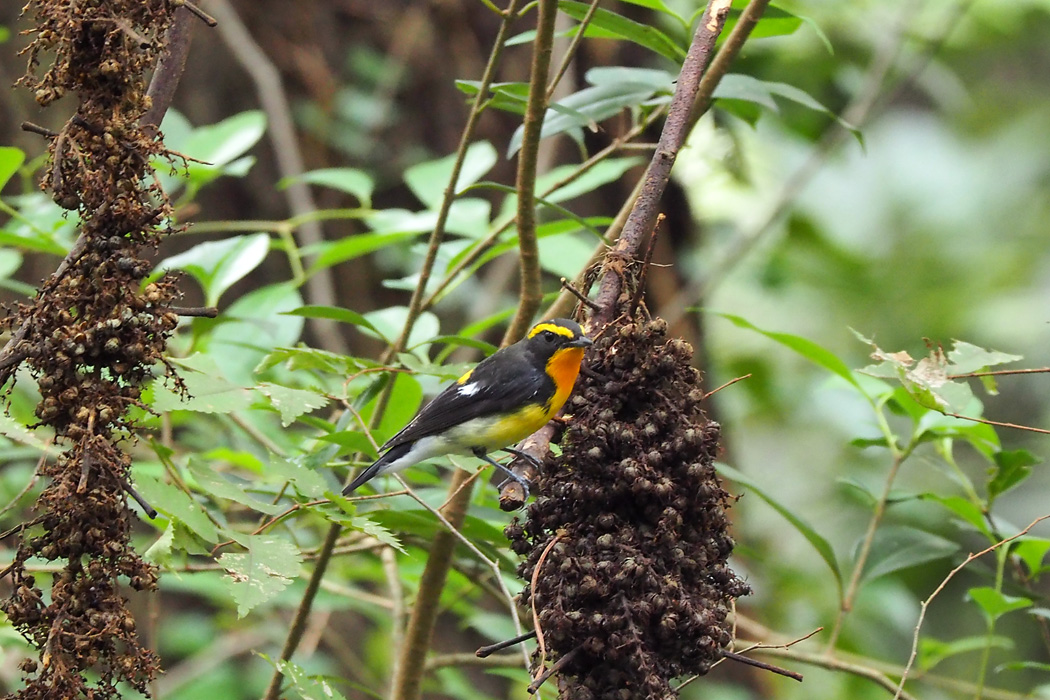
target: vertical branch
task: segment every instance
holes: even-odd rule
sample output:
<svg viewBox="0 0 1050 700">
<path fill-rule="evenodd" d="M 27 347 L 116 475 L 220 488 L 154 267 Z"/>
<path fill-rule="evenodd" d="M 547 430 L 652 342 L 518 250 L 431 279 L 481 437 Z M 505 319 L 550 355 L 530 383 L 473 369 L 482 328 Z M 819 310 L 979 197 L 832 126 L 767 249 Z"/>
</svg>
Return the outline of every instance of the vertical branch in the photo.
<svg viewBox="0 0 1050 700">
<path fill-rule="evenodd" d="M 450 209 L 456 195 L 456 186 L 469 145 L 486 104 L 489 87 L 493 80 L 521 0 L 510 0 L 482 77 L 481 83 L 467 120 L 433 231 L 430 236 L 426 255 L 401 334 L 387 349 L 379 360 L 385 365 L 403 349 L 420 313 L 426 289 L 443 237 Z M 330 562 L 334 547 L 343 527 L 334 523 L 329 529 L 316 561 L 306 592 L 297 609 L 279 659 L 289 661 L 298 647 L 318 589 Z M 446 544 L 440 534 L 434 540 L 427 568 L 437 567 L 431 579 L 439 597 L 450 565 L 453 542 Z M 418 659 L 408 651 L 413 641 L 425 631 L 427 641 L 433 627 L 433 620 L 419 619 L 413 614 L 406 633 L 402 656 L 411 665 Z M 283 681 L 283 672 L 275 670 L 263 700 L 277 700 Z M 450 517 L 459 506 L 465 511 L 472 489 L 465 487 L 450 502 Z M 378 421 L 385 411 L 393 383 L 380 395 L 372 421 Z M 421 586 L 417 603 L 431 593 L 429 587 Z M 423 660 L 420 655 L 417 669 L 407 669 L 408 673 L 422 673 Z M 394 683 L 407 673 L 403 662 Z M 442 559 L 439 545 L 447 546 L 449 554 Z M 454 492 L 459 486 L 458 477 L 454 477 L 452 487 Z M 430 630 L 416 629 L 419 625 L 428 625 Z M 458 522 L 449 518 L 458 527 L 462 521 L 462 515 Z M 438 570 L 444 570 L 439 577 Z"/>
<path fill-rule="evenodd" d="M 710 0 L 698 25 L 678 78 L 666 121 L 655 152 L 644 175 L 642 188 L 629 215 L 617 244 L 606 258 L 606 271 L 596 301 L 602 308 L 591 319 L 591 328 L 602 326 L 612 319 L 622 287 L 621 271 L 624 258 L 634 254 L 638 249 L 645 235 L 653 230 L 659 210 L 660 200 L 665 190 L 678 153 L 689 133 L 691 111 L 698 94 L 701 78 L 710 61 L 714 45 L 724 25 L 732 0 Z"/>
<path fill-rule="evenodd" d="M 421 696 L 421 687 L 425 668 L 425 661 L 440 608 L 440 599 L 452 561 L 452 556 L 458 540 L 452 532 L 442 529 L 433 538 L 428 557 L 397 662 L 392 692 L 390 696 L 391 700 L 418 700 Z M 453 495 L 446 506 L 445 515 L 450 524 L 458 530 L 462 527 L 472 493 L 471 485 L 463 485 L 470 477 L 466 471 L 456 469 L 449 489 Z"/>
<path fill-rule="evenodd" d="M 537 33 L 534 43 L 529 95 L 524 119 L 522 142 L 519 156 L 516 187 L 518 200 L 517 215 L 520 262 L 520 295 L 518 309 L 504 336 L 504 345 L 523 337 L 542 300 L 542 295 L 535 213 L 536 209 L 535 186 L 540 136 L 547 105 L 547 81 L 550 67 L 557 6 L 557 0 L 539 0 Z"/>
</svg>

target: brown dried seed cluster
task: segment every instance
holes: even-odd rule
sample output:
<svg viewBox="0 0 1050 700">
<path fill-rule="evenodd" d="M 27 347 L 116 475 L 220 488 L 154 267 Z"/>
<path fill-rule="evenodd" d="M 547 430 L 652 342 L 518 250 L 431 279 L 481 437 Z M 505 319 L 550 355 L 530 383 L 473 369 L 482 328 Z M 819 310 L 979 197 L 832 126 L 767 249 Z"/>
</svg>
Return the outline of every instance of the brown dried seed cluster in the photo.
<svg viewBox="0 0 1050 700">
<path fill-rule="evenodd" d="M 141 287 L 152 266 L 140 256 L 167 231 L 172 208 L 152 177 L 150 158 L 166 152 L 154 132 L 137 122 L 150 106 L 145 77 L 157 61 L 172 9 L 165 0 L 31 0 L 24 10 L 36 20 L 35 38 L 28 48 L 29 72 L 20 82 L 32 90 L 42 106 L 68 93 L 77 93 L 77 113 L 51 141 L 52 164 L 41 183 L 62 207 L 79 210 L 82 236 L 75 251 L 33 300 L 1 323 L 18 340 L 11 350 L 21 356 L 38 383 L 41 399 L 35 411 L 41 424 L 51 427 L 70 449 L 42 472 L 51 479 L 38 502 L 39 524 L 25 530 L 12 570 L 13 595 L 0 605 L 15 626 L 42 652 L 39 660 L 25 662 L 26 685 L 14 698 L 119 698 L 118 684 L 128 684 L 144 694 L 157 669 L 157 657 L 138 643 L 134 621 L 120 588 L 123 581 L 138 591 L 156 588 L 156 572 L 129 545 L 131 521 L 125 495 L 131 460 L 117 445 L 132 427 L 127 410 L 140 404 L 141 386 L 151 375 L 179 318 L 167 310 L 178 295 L 171 279 Z M 63 570 L 44 583 L 25 569 L 30 557 L 63 562 Z M 55 60 L 41 77 L 36 74 L 38 58 L 46 54 Z"/>
<path fill-rule="evenodd" d="M 506 528 L 514 550 L 526 557 L 518 572 L 529 583 L 543 558 L 535 591 L 528 585 L 521 600 L 534 604 L 550 661 L 579 649 L 561 673 L 560 696 L 574 699 L 652 700 L 677 697 L 669 681 L 680 676 L 705 673 L 732 639 L 726 617 L 732 600 L 750 591 L 726 564 L 733 547 L 725 511 L 729 501 L 711 465 L 718 446 L 719 426 L 705 419 L 699 373 L 690 364 L 693 349 L 683 340 L 666 338 L 666 323 L 659 319 L 610 327 L 588 355 L 588 372 L 582 376 L 568 408 L 573 417 L 562 442 L 562 455 L 548 457 L 538 484 L 539 497 L 529 508 L 526 521 Z"/>
</svg>

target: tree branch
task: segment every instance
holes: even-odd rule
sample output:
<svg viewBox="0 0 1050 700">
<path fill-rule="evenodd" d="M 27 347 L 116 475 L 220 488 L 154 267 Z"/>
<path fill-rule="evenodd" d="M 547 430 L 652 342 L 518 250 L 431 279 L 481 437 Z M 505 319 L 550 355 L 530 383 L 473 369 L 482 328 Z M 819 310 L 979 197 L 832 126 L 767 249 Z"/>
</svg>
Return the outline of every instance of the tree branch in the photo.
<svg viewBox="0 0 1050 700">
<path fill-rule="evenodd" d="M 520 264 L 520 296 L 517 311 L 503 338 L 504 345 L 515 342 L 524 336 L 542 300 L 541 275 L 536 229 L 536 195 L 535 190 L 540 136 L 548 101 L 547 89 L 558 0 L 539 0 L 539 7 L 536 37 L 534 41 L 529 94 L 524 122 L 521 148 L 519 153 L 516 188 L 518 201 L 517 212 Z"/>
</svg>

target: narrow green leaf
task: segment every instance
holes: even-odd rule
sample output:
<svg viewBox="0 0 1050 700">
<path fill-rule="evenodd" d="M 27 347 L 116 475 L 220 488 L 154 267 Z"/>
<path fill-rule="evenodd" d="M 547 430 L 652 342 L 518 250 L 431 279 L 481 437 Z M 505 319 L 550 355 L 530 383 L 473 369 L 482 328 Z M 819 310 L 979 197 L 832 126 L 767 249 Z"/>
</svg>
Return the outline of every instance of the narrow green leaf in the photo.
<svg viewBox="0 0 1050 700">
<path fill-rule="evenodd" d="M 904 526 L 883 526 L 877 532 L 870 551 L 863 574 L 863 581 L 870 581 L 891 573 L 948 557 L 959 549 L 959 544 L 928 532 Z"/>
<path fill-rule="evenodd" d="M 992 536 L 981 507 L 967 499 L 957 496 L 945 496 L 934 493 L 924 493 L 922 498 L 939 504 L 944 507 L 987 537 Z"/>
<path fill-rule="evenodd" d="M 330 306 L 311 305 L 300 307 L 284 314 L 309 318 L 315 318 L 326 319 L 363 327 L 377 334 L 381 334 L 379 330 L 363 315 L 349 309 Z"/>
<path fill-rule="evenodd" d="M 975 651 L 980 651 L 988 647 L 1010 650 L 1014 648 L 1014 641 L 1007 637 L 995 635 L 974 635 L 945 642 L 929 637 L 924 637 L 920 642 L 918 662 L 919 668 L 924 671 L 928 671 L 941 662 L 948 658 L 958 655 Z"/>
<path fill-rule="evenodd" d="M 377 366 L 374 361 L 306 347 L 278 348 L 264 356 L 255 369 L 255 373 L 261 373 L 283 364 L 290 370 L 304 370 L 341 375 L 349 375 L 366 368 Z"/>
<path fill-rule="evenodd" d="M 742 317 L 730 314 L 712 312 L 726 319 L 738 327 L 755 331 L 787 347 L 803 357 L 844 379 L 863 393 L 863 389 L 848 366 L 834 354 L 810 340 L 798 336 L 785 333 L 766 331 L 757 327 Z"/>
<path fill-rule="evenodd" d="M 237 605 L 239 617 L 243 617 L 255 607 L 271 599 L 287 587 L 298 574 L 301 564 L 301 554 L 294 544 L 278 536 L 268 534 L 264 535 L 247 535 L 239 538 L 249 551 L 242 553 L 225 552 L 219 559 L 219 563 L 226 569 L 227 575 L 223 580 Z"/>
<path fill-rule="evenodd" d="M 723 463 L 716 463 L 716 468 L 719 474 L 751 491 L 768 504 L 790 523 L 815 549 L 831 570 L 841 595 L 842 589 L 842 578 L 837 559 L 830 543 L 802 518 L 762 490 L 752 479 L 741 472 Z"/>
<path fill-rule="evenodd" d="M 637 22 L 605 9 L 600 8 L 593 14 L 584 36 L 595 37 L 615 37 L 627 40 L 651 50 L 676 64 L 680 64 L 685 56 L 686 50 L 662 32 L 649 25 Z M 590 11 L 590 4 L 571 0 L 559 0 L 558 7 L 566 14 L 581 21 Z"/>
<path fill-rule="evenodd" d="M 325 676 L 308 674 L 303 668 L 292 662 L 283 660 L 279 660 L 275 667 L 284 675 L 285 681 L 289 683 L 292 690 L 296 692 L 302 700 L 346 700 L 345 696 L 341 694 Z M 355 683 L 356 688 L 367 691 L 371 694 L 369 690 Z"/>
<path fill-rule="evenodd" d="M 378 232 L 357 234 L 333 241 L 327 241 L 316 246 L 303 247 L 302 253 L 306 256 L 315 255 L 310 265 L 309 274 L 359 257 L 390 246 L 403 244 L 418 237 L 419 233 L 412 231 L 398 231 L 394 232 Z"/>
<path fill-rule="evenodd" d="M 450 179 L 456 158 L 454 154 L 443 158 L 414 165 L 405 171 L 404 182 L 428 209 L 435 210 L 439 208 Z M 472 143 L 468 148 L 453 192 L 459 193 L 482 178 L 498 162 L 498 155 L 495 148 L 487 142 Z"/>
</svg>

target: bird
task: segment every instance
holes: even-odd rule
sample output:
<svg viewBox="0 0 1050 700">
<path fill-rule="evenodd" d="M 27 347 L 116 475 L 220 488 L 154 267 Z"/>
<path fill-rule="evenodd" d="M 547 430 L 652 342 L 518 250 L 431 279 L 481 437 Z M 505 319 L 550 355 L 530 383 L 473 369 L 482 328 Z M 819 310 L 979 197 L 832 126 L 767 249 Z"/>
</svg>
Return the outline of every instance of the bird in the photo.
<svg viewBox="0 0 1050 700">
<path fill-rule="evenodd" d="M 453 454 L 474 456 L 498 468 L 528 489 L 528 482 L 488 456 L 490 452 L 502 450 L 533 461 L 529 455 L 509 447 L 540 429 L 559 412 L 573 389 L 586 349 L 592 343 L 576 321 L 557 318 L 536 323 L 523 339 L 494 353 L 461 376 L 422 408 L 412 420 L 380 448 L 381 456 L 357 475 L 341 492 L 347 496 L 376 476 L 397 471 L 438 456 Z"/>
</svg>

